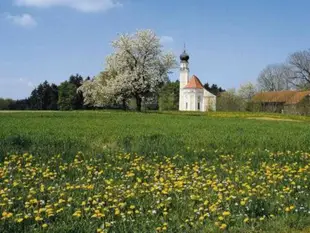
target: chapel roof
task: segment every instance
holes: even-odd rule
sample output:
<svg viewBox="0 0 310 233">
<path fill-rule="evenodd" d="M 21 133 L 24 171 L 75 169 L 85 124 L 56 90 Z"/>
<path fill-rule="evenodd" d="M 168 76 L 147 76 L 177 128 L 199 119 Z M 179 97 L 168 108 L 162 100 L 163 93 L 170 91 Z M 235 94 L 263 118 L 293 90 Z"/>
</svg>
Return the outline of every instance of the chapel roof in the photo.
<svg viewBox="0 0 310 233">
<path fill-rule="evenodd" d="M 204 89 L 203 85 L 202 84 L 197 76 L 193 75 L 187 84 L 184 88 L 191 88 L 200 89 Z"/>
<path fill-rule="evenodd" d="M 296 104 L 303 100 L 306 96 L 310 95 L 310 91 L 292 91 L 289 90 L 285 91 L 279 91 L 263 92 L 259 93 L 254 96 L 252 100 L 255 102 L 262 102 L 277 103 L 292 104 Z"/>
</svg>

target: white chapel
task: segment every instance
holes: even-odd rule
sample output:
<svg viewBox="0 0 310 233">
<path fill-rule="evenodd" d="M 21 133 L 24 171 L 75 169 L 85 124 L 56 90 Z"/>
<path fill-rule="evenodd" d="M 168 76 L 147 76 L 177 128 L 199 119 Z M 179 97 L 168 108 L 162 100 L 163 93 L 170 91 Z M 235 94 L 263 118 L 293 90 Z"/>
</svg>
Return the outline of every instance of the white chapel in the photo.
<svg viewBox="0 0 310 233">
<path fill-rule="evenodd" d="M 198 77 L 194 75 L 190 78 L 189 69 L 189 56 L 184 49 L 184 52 L 180 56 L 180 85 L 179 108 L 180 111 L 203 111 L 201 112 L 210 111 L 216 111 L 216 96 L 211 93 L 204 88 Z"/>
</svg>

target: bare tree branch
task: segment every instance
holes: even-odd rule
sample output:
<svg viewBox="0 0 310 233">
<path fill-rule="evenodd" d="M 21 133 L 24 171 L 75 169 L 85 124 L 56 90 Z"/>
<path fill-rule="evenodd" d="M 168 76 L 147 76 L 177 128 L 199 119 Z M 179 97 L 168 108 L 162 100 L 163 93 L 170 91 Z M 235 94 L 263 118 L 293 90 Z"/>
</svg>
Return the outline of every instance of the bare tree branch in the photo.
<svg viewBox="0 0 310 233">
<path fill-rule="evenodd" d="M 269 65 L 260 73 L 258 78 L 257 81 L 259 89 L 259 90 L 264 91 L 279 91 L 289 89 L 288 74 L 288 69 L 285 65 L 281 64 L 276 64 L 272 65 Z"/>
<path fill-rule="evenodd" d="M 299 51 L 292 54 L 288 57 L 288 65 L 289 63 L 291 69 L 292 75 L 290 78 L 292 82 L 298 89 L 302 89 L 309 88 L 310 84 L 310 50 L 305 50 L 303 51 Z"/>
</svg>

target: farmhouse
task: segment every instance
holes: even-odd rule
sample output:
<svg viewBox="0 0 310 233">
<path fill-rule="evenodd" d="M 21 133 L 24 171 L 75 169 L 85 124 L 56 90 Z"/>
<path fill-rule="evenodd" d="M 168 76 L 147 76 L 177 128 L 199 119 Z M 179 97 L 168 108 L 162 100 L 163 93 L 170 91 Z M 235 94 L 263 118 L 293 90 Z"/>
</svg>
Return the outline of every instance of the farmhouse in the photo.
<svg viewBox="0 0 310 233">
<path fill-rule="evenodd" d="M 257 104 L 259 108 L 263 111 L 283 113 L 291 114 L 306 115 L 310 115 L 310 91 L 293 91 L 288 90 L 284 91 L 262 92 L 257 94 L 252 98 L 253 102 Z"/>
<path fill-rule="evenodd" d="M 189 71 L 189 56 L 184 49 L 184 52 L 180 56 L 180 83 L 179 110 L 182 111 L 216 111 L 216 96 L 211 93 L 204 88 L 198 77 L 194 75 L 190 78 Z"/>
</svg>

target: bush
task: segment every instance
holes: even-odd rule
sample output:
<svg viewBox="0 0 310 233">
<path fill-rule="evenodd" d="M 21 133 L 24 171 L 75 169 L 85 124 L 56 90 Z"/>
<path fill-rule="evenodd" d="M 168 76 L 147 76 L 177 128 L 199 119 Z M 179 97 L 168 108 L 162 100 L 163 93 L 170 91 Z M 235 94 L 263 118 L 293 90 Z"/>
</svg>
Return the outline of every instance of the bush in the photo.
<svg viewBox="0 0 310 233">
<path fill-rule="evenodd" d="M 167 84 L 160 90 L 158 103 L 159 105 L 159 110 L 162 111 L 169 111 L 178 110 L 179 108 L 179 82 L 177 81 L 175 82 L 170 82 Z"/>
<path fill-rule="evenodd" d="M 228 92 L 223 92 L 217 99 L 217 110 L 220 111 L 231 111 L 229 112 L 238 111 L 245 111 L 246 109 L 246 102 L 243 98 L 236 94 L 235 90 L 233 89 L 231 90 L 226 91 Z"/>
</svg>

